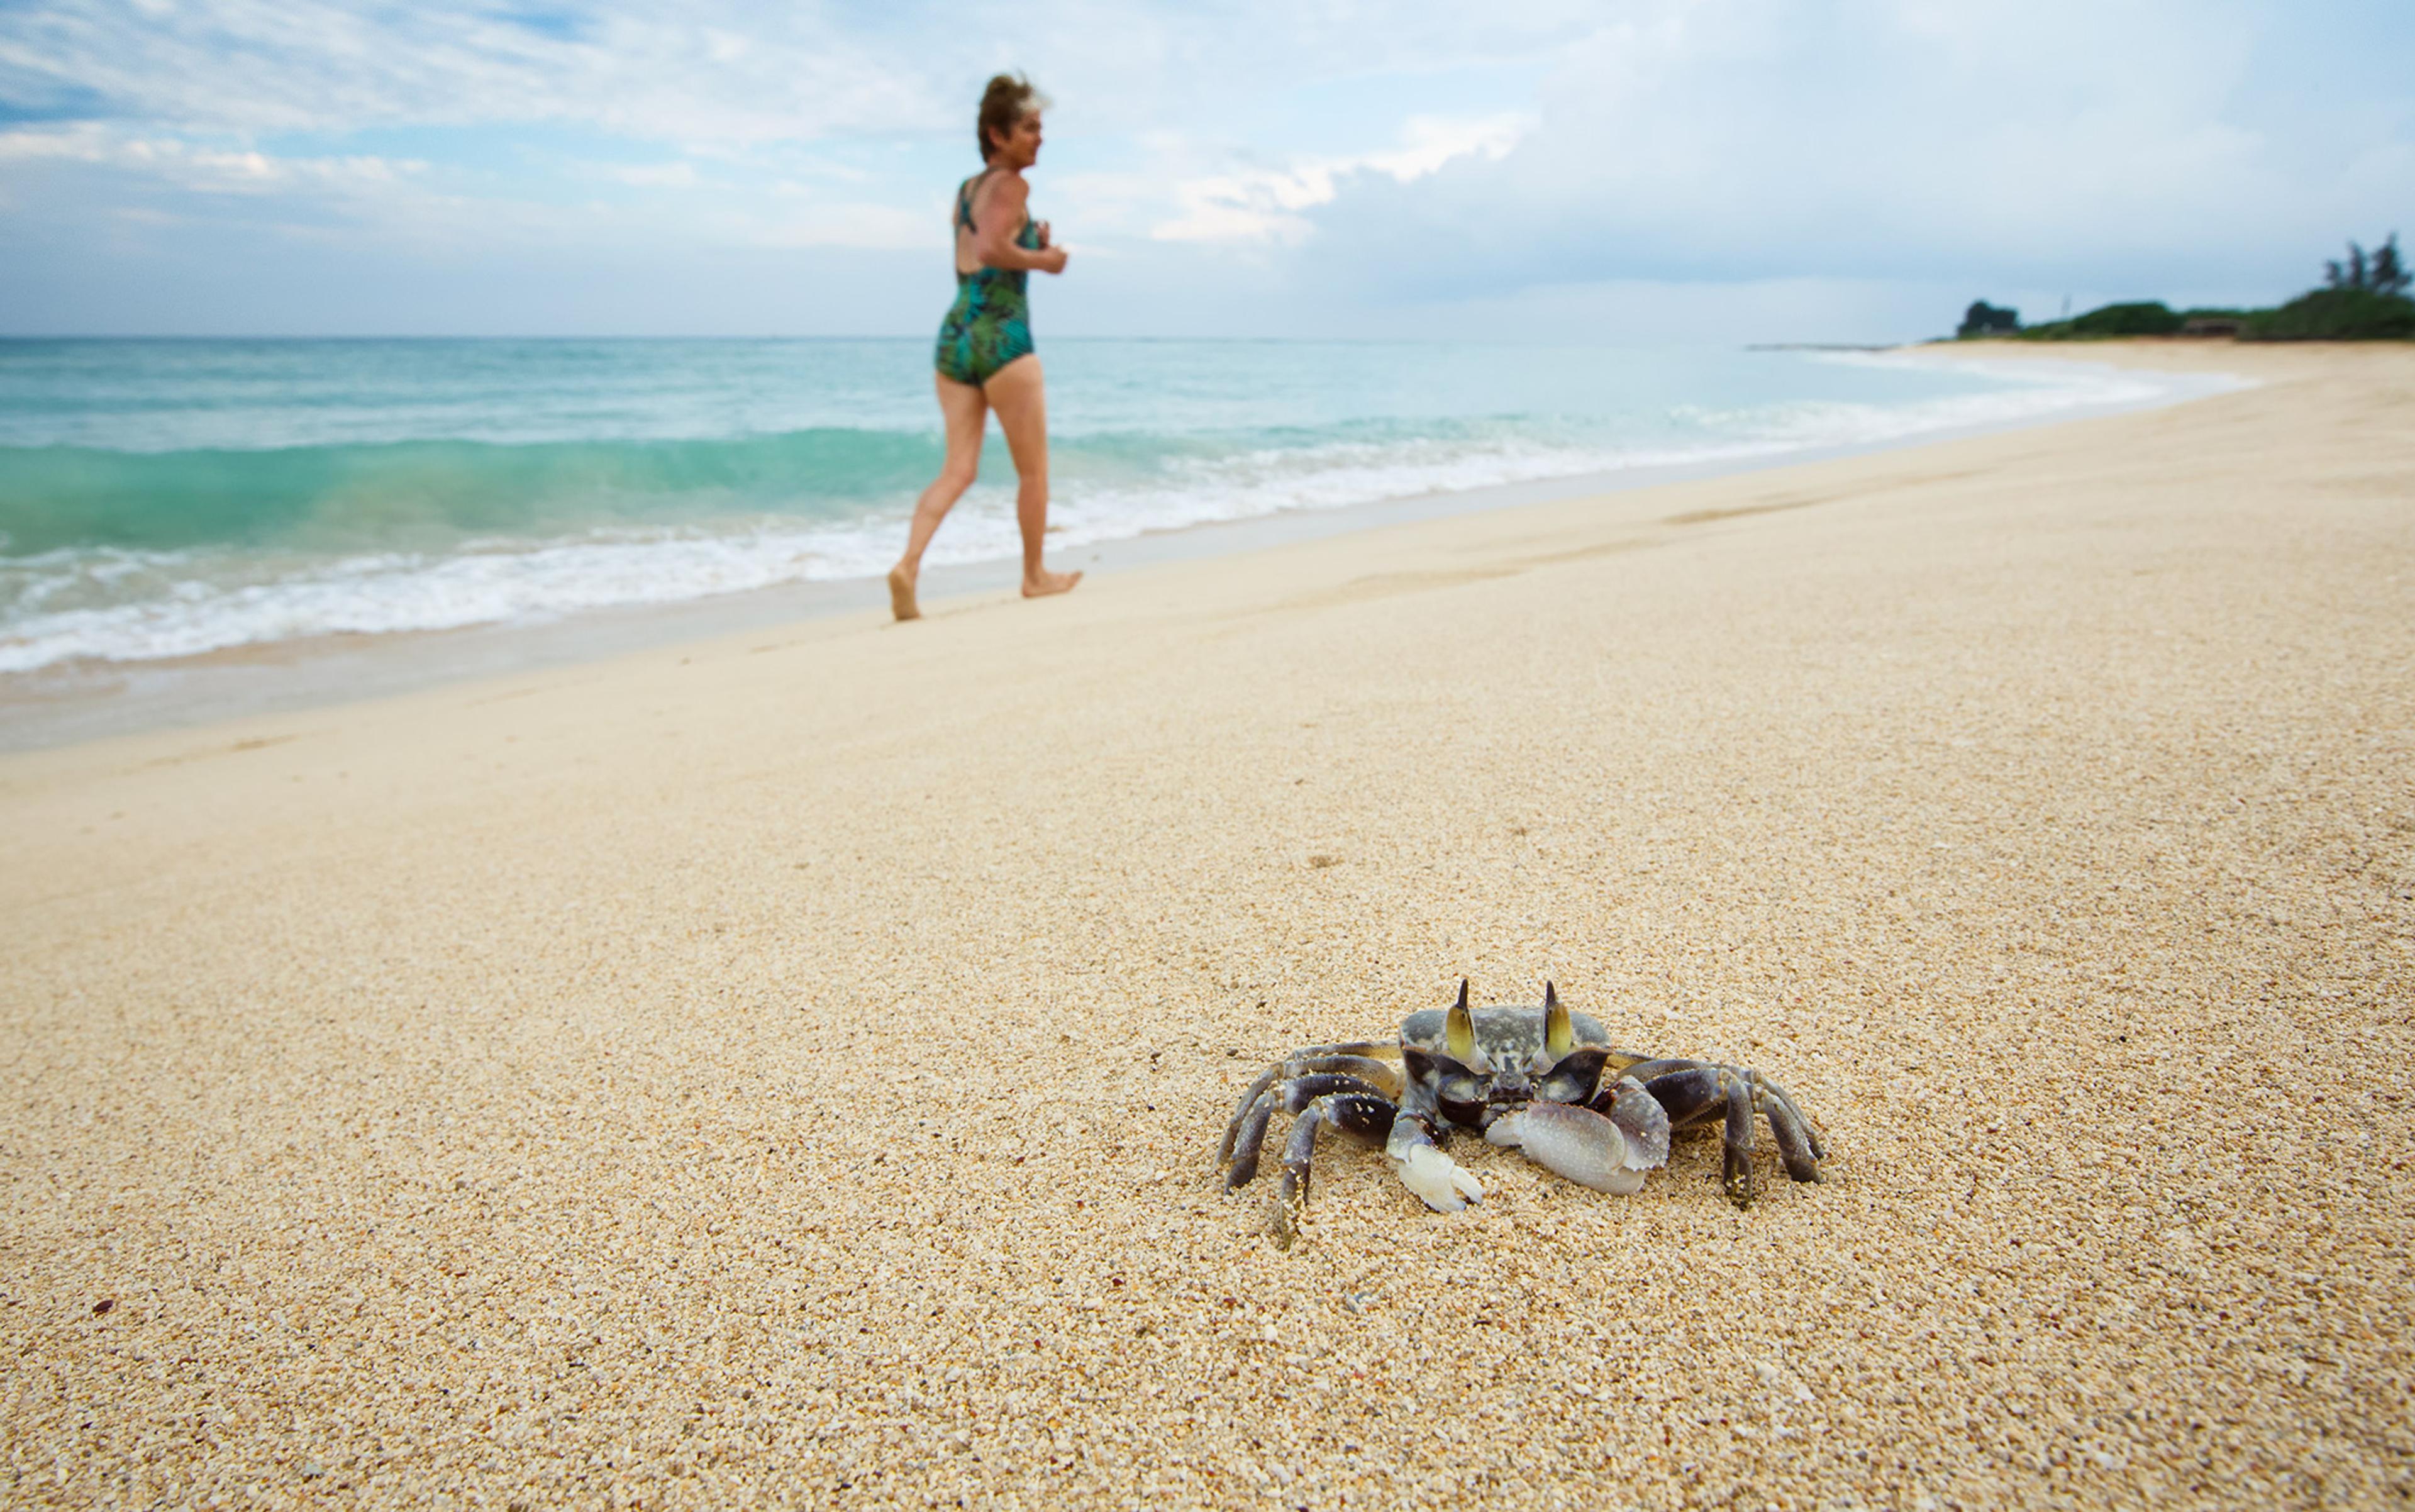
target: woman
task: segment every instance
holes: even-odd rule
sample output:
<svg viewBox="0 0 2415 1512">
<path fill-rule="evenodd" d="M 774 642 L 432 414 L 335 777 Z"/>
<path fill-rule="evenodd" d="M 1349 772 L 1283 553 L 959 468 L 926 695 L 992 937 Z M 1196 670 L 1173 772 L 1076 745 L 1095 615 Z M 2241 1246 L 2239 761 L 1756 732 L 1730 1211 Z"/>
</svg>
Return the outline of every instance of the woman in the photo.
<svg viewBox="0 0 2415 1512">
<path fill-rule="evenodd" d="M 1029 219 L 1025 172 L 1034 165 L 1042 141 L 1041 112 L 1047 103 L 1026 80 L 1002 74 L 990 80 L 979 108 L 976 129 L 986 168 L 958 187 L 953 217 L 958 294 L 941 327 L 938 342 L 936 384 L 946 430 L 946 459 L 938 477 L 918 500 L 904 556 L 888 576 L 895 619 L 919 618 L 916 591 L 922 558 L 942 519 L 975 478 L 987 414 L 996 410 L 1019 479 L 1017 512 L 1023 549 L 1022 592 L 1027 598 L 1064 592 L 1074 587 L 1082 574 L 1049 572 L 1042 563 L 1048 489 L 1043 377 L 1029 334 L 1026 287 L 1028 271 L 1061 274 L 1068 253 L 1051 245 L 1049 225 Z"/>
</svg>

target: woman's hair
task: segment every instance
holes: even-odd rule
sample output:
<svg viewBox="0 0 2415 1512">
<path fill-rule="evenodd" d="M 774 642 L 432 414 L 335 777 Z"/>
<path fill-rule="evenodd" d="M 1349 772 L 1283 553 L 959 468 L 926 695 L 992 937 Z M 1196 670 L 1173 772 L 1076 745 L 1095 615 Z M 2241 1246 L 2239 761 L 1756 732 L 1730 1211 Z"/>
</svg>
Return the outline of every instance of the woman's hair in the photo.
<svg viewBox="0 0 2415 1512">
<path fill-rule="evenodd" d="M 982 160 L 988 161 L 996 152 L 993 132 L 1002 135 L 1027 115 L 1045 109 L 1050 102 L 1022 75 L 998 74 L 990 79 L 982 94 L 977 117 L 977 134 Z"/>
</svg>

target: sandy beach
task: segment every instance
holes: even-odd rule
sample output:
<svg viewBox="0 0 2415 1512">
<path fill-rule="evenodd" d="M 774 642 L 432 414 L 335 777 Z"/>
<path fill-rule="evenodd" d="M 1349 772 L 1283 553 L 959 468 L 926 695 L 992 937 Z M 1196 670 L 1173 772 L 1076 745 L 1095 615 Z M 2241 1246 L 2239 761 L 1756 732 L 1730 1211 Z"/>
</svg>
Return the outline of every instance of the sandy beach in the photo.
<svg viewBox="0 0 2415 1512">
<path fill-rule="evenodd" d="M 0 1342 L 10 1358 L 0 1418 L 11 1505 L 650 1505 L 1905 1507 L 2404 1505 L 2415 1493 L 2415 352 L 2216 345 L 2048 348 L 2044 355 L 2250 375 L 2262 386 L 2159 411 L 1097 575 L 1068 599 L 942 598 L 909 627 L 865 613 L 388 697 L 0 757 Z M 1427 1213 L 1373 1154 L 1329 1141 L 1297 1244 L 1268 1238 L 1268 1180 L 1228 1196 L 1212 1158 L 1233 1099 L 1263 1063 L 1303 1042 L 1388 1034 L 1406 1011 L 1444 1006 L 1465 975 L 1480 1002 L 1537 1002 L 1547 978 L 1631 1049 L 1748 1062 L 1786 1082 L 1826 1133 L 1825 1180 L 1788 1183 L 1764 1138 L 1757 1205 L 1721 1198 L 1717 1137 L 1690 1138 L 1636 1196 L 1603 1196 L 1480 1144 L 1457 1146 L 1489 1195 L 1462 1215 Z"/>
</svg>

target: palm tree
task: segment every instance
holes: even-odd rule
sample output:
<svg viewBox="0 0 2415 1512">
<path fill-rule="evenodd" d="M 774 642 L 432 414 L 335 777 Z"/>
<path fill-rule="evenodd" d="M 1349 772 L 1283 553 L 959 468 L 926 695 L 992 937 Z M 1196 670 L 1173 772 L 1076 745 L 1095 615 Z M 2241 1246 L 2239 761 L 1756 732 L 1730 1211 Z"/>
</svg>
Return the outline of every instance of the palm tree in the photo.
<svg viewBox="0 0 2415 1512">
<path fill-rule="evenodd" d="M 2373 256 L 2368 268 L 2369 286 L 2383 294 L 2403 294 L 2415 280 L 2402 265 L 2394 232 Z"/>
<path fill-rule="evenodd" d="M 2404 294 L 2413 280 L 2402 263 L 2394 231 L 2380 247 L 2369 255 L 2353 240 L 2348 243 L 2349 256 L 2346 262 L 2332 261 L 2326 262 L 2326 283 L 2332 287 L 2367 290 L 2387 295 Z"/>
</svg>

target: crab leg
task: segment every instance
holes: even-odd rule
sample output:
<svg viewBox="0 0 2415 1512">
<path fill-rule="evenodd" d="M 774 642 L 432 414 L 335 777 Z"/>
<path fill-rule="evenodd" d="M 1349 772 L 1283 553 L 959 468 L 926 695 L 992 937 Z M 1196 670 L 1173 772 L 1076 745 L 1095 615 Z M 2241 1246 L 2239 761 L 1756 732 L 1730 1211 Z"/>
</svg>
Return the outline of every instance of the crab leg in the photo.
<svg viewBox="0 0 2415 1512">
<path fill-rule="evenodd" d="M 1746 1073 L 1756 1084 L 1755 1100 L 1767 1118 L 1789 1177 L 1797 1182 L 1819 1181 L 1818 1162 L 1823 1152 L 1815 1133 L 1790 1099 L 1777 1085 L 1754 1072 Z"/>
<path fill-rule="evenodd" d="M 1666 1112 L 1672 1130 L 1689 1128 L 1725 1105 L 1718 1067 L 1700 1061 L 1658 1060 L 1630 1068 L 1626 1076 L 1640 1082 Z"/>
<path fill-rule="evenodd" d="M 1328 1125 L 1360 1141 L 1371 1144 L 1383 1140 L 1393 1128 L 1397 1110 L 1391 1100 L 1371 1090 L 1365 1092 L 1329 1091 L 1314 1097 L 1304 1106 L 1287 1142 L 1278 1202 L 1286 1209 L 1307 1200 L 1316 1133 L 1321 1125 Z M 1302 1078 L 1303 1083 L 1323 1078 Z"/>
<path fill-rule="evenodd" d="M 1286 1076 L 1262 1090 L 1248 1112 L 1233 1144 L 1225 1184 L 1227 1191 L 1247 1184 L 1256 1175 L 1268 1125 L 1278 1108 L 1297 1115 L 1317 1097 L 1334 1093 L 1356 1093 L 1390 1101 L 1387 1089 L 1358 1075 L 1336 1071 L 1314 1071 Z M 1359 1057 L 1322 1057 L 1318 1063 L 1347 1063 Z M 1381 1063 L 1363 1062 L 1388 1071 Z"/>
<path fill-rule="evenodd" d="M 1218 1158 L 1220 1163 L 1231 1158 L 1238 1134 L 1257 1103 L 1278 1079 L 1305 1070 L 1346 1070 L 1380 1082 L 1398 1077 L 1393 1068 L 1376 1056 L 1398 1054 L 1398 1044 L 1368 1042 L 1343 1042 L 1303 1048 L 1268 1066 L 1243 1092 L 1225 1131 Z"/>
<path fill-rule="evenodd" d="M 1277 1086 L 1282 1093 L 1282 1103 L 1286 1112 L 1301 1114 L 1319 1098 L 1338 1093 L 1354 1093 L 1376 1099 L 1389 1104 L 1393 1100 L 1386 1089 L 1358 1076 L 1341 1072 L 1327 1071 L 1309 1073 L 1288 1079 Z"/>
<path fill-rule="evenodd" d="M 1687 1128 L 1715 1109 L 1724 1111 L 1716 1094 L 1701 1080 L 1679 1082 L 1675 1073 L 1715 1070 L 1746 1079 L 1752 1086 L 1755 1104 L 1771 1117 L 1773 1130 L 1784 1141 L 1779 1123 L 1780 1113 L 1791 1121 L 1801 1150 L 1814 1162 L 1827 1157 L 1823 1143 L 1790 1092 L 1761 1070 L 1693 1060 L 1663 1059 L 1637 1064 L 1624 1074 L 1642 1081 L 1667 1110 L 1673 1128 Z M 1817 1179 L 1816 1175 L 1795 1175 L 1795 1162 L 1789 1161 L 1789 1174 L 1798 1180 Z"/>
<path fill-rule="evenodd" d="M 1346 1074 L 1369 1084 L 1387 1099 L 1396 1098 L 1400 1091 L 1401 1074 L 1398 1065 L 1354 1053 L 1314 1056 L 1298 1064 L 1292 1074 L 1313 1073 L 1330 1073 Z"/>
<path fill-rule="evenodd" d="M 1754 1104 L 1749 1073 L 1710 1064 L 1663 1061 L 1630 1069 L 1629 1075 L 1640 1070 L 1649 1076 L 1642 1085 L 1668 1113 L 1672 1129 L 1687 1128 L 1724 1113 L 1723 1184 L 1730 1200 L 1740 1207 L 1748 1205 L 1753 1196 L 1749 1160 L 1754 1140 Z"/>
<path fill-rule="evenodd" d="M 1785 1135 L 1780 1131 L 1777 1111 L 1767 1104 L 1774 1103 L 1782 1109 L 1800 1131 L 1803 1147 L 1813 1161 L 1825 1158 L 1826 1152 L 1823 1144 L 1790 1093 L 1763 1073 L 1756 1071 L 1752 1074 L 1768 1100 L 1763 1108 L 1770 1113 L 1773 1130 L 1778 1132 L 1782 1143 Z M 1816 1179 L 1816 1173 L 1809 1176 L 1795 1175 L 1796 1180 Z M 1790 1175 L 1793 1175 L 1793 1163 L 1789 1161 Z"/>
<path fill-rule="evenodd" d="M 1727 1095 L 1725 1126 L 1723 1133 L 1723 1187 L 1730 1201 L 1739 1208 L 1748 1207 L 1756 1195 L 1750 1160 L 1754 1145 L 1754 1104 L 1748 1074 L 1735 1074 L 1722 1069 L 1715 1073 Z"/>
<path fill-rule="evenodd" d="M 1716 1069 L 1714 1063 L 1702 1060 L 1670 1057 L 1637 1062 L 1628 1067 L 1618 1074 L 1637 1081 L 1648 1088 L 1657 1081 L 1679 1072 Z M 1672 1120 L 1678 1119 L 1676 1111 L 1672 1108 L 1670 1113 Z"/>
</svg>

